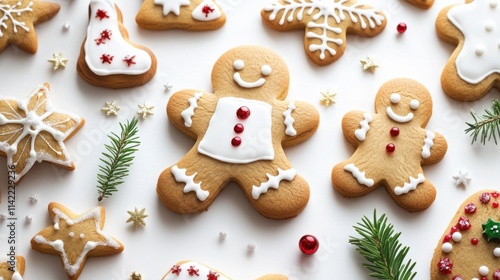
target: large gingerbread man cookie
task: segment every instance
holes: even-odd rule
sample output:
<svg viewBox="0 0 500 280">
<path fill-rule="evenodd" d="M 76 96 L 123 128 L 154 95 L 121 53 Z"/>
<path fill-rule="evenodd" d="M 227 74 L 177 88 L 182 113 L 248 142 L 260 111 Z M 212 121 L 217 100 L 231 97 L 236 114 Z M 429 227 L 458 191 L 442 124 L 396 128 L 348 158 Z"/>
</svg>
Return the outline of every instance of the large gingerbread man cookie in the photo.
<svg viewBox="0 0 500 280">
<path fill-rule="evenodd" d="M 345 115 L 342 121 L 343 134 L 356 149 L 353 155 L 347 160 L 336 165 L 332 172 L 332 179 L 335 190 L 344 196 L 353 197 L 364 195 L 381 185 L 385 186 L 388 193 L 401 207 L 409 211 L 419 211 L 428 208 L 435 199 L 436 192 L 432 183 L 425 177 L 421 166 L 436 163 L 444 157 L 447 149 L 447 142 L 439 133 L 424 129 L 432 115 L 432 99 L 426 88 L 418 82 L 410 79 L 400 78 L 386 82 L 379 90 L 375 99 L 375 114 L 359 111 L 352 111 Z"/>
<path fill-rule="evenodd" d="M 185 90 L 175 93 L 168 102 L 167 109 L 169 120 L 182 132 L 196 140 L 194 147 L 177 163 L 162 172 L 157 183 L 157 193 L 164 204 L 177 213 L 189 213 L 200 212 L 208 208 L 229 181 L 237 182 L 253 205 L 261 214 L 269 218 L 280 219 L 293 217 L 299 214 L 307 204 L 309 196 L 309 188 L 307 182 L 300 176 L 287 159 L 282 147 L 298 144 L 313 135 L 319 124 L 319 116 L 317 110 L 310 104 L 298 101 L 285 101 L 289 84 L 289 74 L 286 64 L 277 54 L 266 48 L 254 46 L 242 46 L 230 50 L 221 56 L 215 64 L 212 73 L 213 94 L 197 90 Z"/>
</svg>

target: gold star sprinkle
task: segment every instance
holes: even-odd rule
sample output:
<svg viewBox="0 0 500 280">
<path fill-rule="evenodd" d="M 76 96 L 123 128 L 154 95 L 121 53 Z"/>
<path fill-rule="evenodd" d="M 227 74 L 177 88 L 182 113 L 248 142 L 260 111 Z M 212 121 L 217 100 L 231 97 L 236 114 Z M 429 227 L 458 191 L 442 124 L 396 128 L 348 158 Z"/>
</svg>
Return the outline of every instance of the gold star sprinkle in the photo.
<svg viewBox="0 0 500 280">
<path fill-rule="evenodd" d="M 332 93 L 328 90 L 321 92 L 322 97 L 320 101 L 324 104 L 324 105 L 329 106 L 332 104 L 336 103 L 334 99 L 337 94 L 336 93 Z"/>
<path fill-rule="evenodd" d="M 135 271 L 130 275 L 130 279 L 133 280 L 142 280 L 142 275 L 139 273 Z"/>
<path fill-rule="evenodd" d="M 143 119 L 146 119 L 149 115 L 153 115 L 152 109 L 153 111 L 154 107 L 155 106 L 150 106 L 145 103 L 147 102 L 144 102 L 143 105 L 138 105 L 139 109 L 137 112 L 137 113 L 141 115 Z"/>
<path fill-rule="evenodd" d="M 62 53 L 56 54 L 55 52 L 53 55 L 53 58 L 52 58 L 47 61 L 51 63 L 54 65 L 53 70 L 56 70 L 60 68 L 58 67 L 65 67 L 68 60 L 67 58 L 63 57 Z"/>
<path fill-rule="evenodd" d="M 127 211 L 127 212 L 130 216 L 130 217 L 126 222 L 126 223 L 133 222 L 134 228 L 135 229 L 137 229 L 139 226 L 140 225 L 146 226 L 144 219 L 149 216 L 145 214 L 145 210 L 147 209 L 143 208 L 142 210 L 138 211 L 136 207 L 134 211 Z"/>
<path fill-rule="evenodd" d="M 365 59 L 361 59 L 360 62 L 362 63 L 363 69 L 364 71 L 368 70 L 372 72 L 372 73 L 375 72 L 375 71 L 378 66 L 375 62 L 371 57 L 366 57 Z"/>
<path fill-rule="evenodd" d="M 120 108 L 117 104 L 116 106 L 116 101 L 112 101 L 114 102 L 105 102 L 105 105 L 101 110 L 106 113 L 107 116 L 114 115 L 116 116 Z"/>
</svg>

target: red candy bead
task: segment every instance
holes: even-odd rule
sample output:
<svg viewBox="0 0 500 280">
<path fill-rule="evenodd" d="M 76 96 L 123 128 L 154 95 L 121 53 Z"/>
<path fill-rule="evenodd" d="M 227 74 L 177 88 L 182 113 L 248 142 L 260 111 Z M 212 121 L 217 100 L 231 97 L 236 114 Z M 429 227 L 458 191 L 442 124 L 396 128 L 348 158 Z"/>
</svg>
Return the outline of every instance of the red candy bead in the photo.
<svg viewBox="0 0 500 280">
<path fill-rule="evenodd" d="M 482 203 L 486 203 L 485 204 L 489 202 L 491 197 L 490 198 L 490 194 L 487 192 L 485 192 L 481 194 L 479 198 L 479 199 Z"/>
<path fill-rule="evenodd" d="M 386 145 L 386 152 L 389 153 L 393 153 L 395 150 L 395 145 L 392 143 L 390 143 Z"/>
<path fill-rule="evenodd" d="M 390 135 L 393 137 L 395 137 L 399 135 L 400 131 L 398 127 L 392 127 L 390 130 Z"/>
<path fill-rule="evenodd" d="M 451 274 L 452 272 L 452 270 L 453 264 L 449 258 L 441 258 L 437 265 L 438 268 L 440 273 L 445 274 Z"/>
<path fill-rule="evenodd" d="M 498 269 L 494 271 L 493 274 L 493 279 L 496 280 L 500 280 L 500 269 Z"/>
<path fill-rule="evenodd" d="M 475 204 L 471 202 L 472 203 L 467 204 L 464 208 L 464 212 L 467 214 L 472 214 L 476 212 L 477 208 Z"/>
<path fill-rule="evenodd" d="M 448 235 L 445 235 L 443 239 L 443 243 L 449 242 L 452 238 L 452 235 L 450 234 L 446 234 Z"/>
<path fill-rule="evenodd" d="M 299 242 L 299 247 L 302 252 L 307 255 L 309 255 L 313 254 L 318 250 L 319 246 L 319 241 L 312 235 L 306 235 L 302 236 Z"/>
<path fill-rule="evenodd" d="M 239 123 L 235 125 L 234 128 L 234 132 L 238 133 L 242 133 L 244 130 L 244 126 L 240 123 Z"/>
<path fill-rule="evenodd" d="M 483 276 L 483 277 L 480 278 L 480 280 L 487 280 L 487 278 Z"/>
<path fill-rule="evenodd" d="M 471 241 L 472 246 L 473 245 L 477 245 L 478 243 L 478 239 L 476 238 L 472 238 Z"/>
<path fill-rule="evenodd" d="M 499 207 L 499 203 L 496 201 L 492 203 L 492 207 L 494 208 L 498 208 Z"/>
<path fill-rule="evenodd" d="M 492 192 L 491 195 L 492 197 L 497 198 L 500 196 L 500 193 L 499 193 L 495 191 L 496 192 Z"/>
<path fill-rule="evenodd" d="M 402 22 L 397 25 L 397 29 L 398 33 L 402 34 L 403 33 L 407 30 L 407 25 L 404 23 Z"/>
<path fill-rule="evenodd" d="M 238 109 L 236 114 L 239 119 L 247 119 L 250 115 L 250 109 L 248 108 L 249 107 L 243 106 Z"/>
<path fill-rule="evenodd" d="M 236 136 L 237 137 L 234 137 L 231 141 L 232 146 L 236 147 L 240 145 L 242 141 L 240 137 Z"/>
<path fill-rule="evenodd" d="M 450 234 L 452 234 L 456 232 L 458 231 L 456 230 L 458 230 L 456 226 L 452 226 L 454 227 L 451 227 L 450 232 Z"/>
</svg>

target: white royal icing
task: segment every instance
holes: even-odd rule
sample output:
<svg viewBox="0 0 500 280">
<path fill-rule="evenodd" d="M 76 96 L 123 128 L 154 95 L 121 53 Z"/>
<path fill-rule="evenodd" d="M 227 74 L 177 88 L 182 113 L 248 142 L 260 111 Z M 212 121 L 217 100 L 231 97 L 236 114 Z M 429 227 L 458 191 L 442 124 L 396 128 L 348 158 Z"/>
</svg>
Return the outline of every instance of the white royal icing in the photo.
<svg viewBox="0 0 500 280">
<path fill-rule="evenodd" d="M 211 21 L 217 19 L 221 17 L 222 13 L 218 6 L 211 0 L 204 0 L 193 10 L 192 15 L 193 19 L 201 21 Z"/>
<path fill-rule="evenodd" d="M 89 23 L 87 31 L 87 37 L 84 46 L 86 64 L 93 73 L 100 76 L 104 76 L 117 74 L 136 75 L 144 74 L 151 68 L 152 60 L 149 54 L 145 51 L 136 47 L 125 41 L 120 32 L 118 25 L 118 18 L 114 3 L 110 0 L 91 0 L 90 5 L 91 10 Z M 97 43 L 103 31 L 107 31 L 110 38 Z M 98 10 L 105 11 L 108 17 L 101 19 L 95 16 Z M 113 57 L 111 63 L 103 63 L 102 58 L 103 55 L 108 55 Z M 126 63 L 127 59 L 131 60 L 135 63 Z"/>
<path fill-rule="evenodd" d="M 372 115 L 368 113 L 364 113 L 363 116 L 364 120 L 363 120 L 359 122 L 360 128 L 355 130 L 354 135 L 355 133 L 355 137 L 360 141 L 364 141 L 366 139 L 366 135 L 368 131 L 370 128 L 369 124 L 372 120 Z"/>
<path fill-rule="evenodd" d="M 270 160 L 274 159 L 274 149 L 272 143 L 272 106 L 262 101 L 231 97 L 224 97 L 219 100 L 206 132 L 198 147 L 198 152 L 224 162 L 233 163 L 248 163 L 260 160 Z M 242 120 L 237 118 L 236 111 L 243 106 L 249 107 L 251 114 L 247 119 Z M 242 141 L 241 145 L 237 147 L 231 146 L 231 141 L 234 136 L 239 136 Z M 241 123 L 244 127 L 244 132 L 236 134 L 234 131 L 234 127 L 237 123 Z"/>
<path fill-rule="evenodd" d="M 457 57 L 455 64 L 459 77 L 466 82 L 473 84 L 477 84 L 493 73 L 500 73 L 500 61 L 498 57 L 500 54 L 500 23 L 500 7 L 497 7 L 497 1 L 476 0 L 466 4 L 453 6 L 448 12 L 447 16 L 451 23 L 460 30 L 464 37 L 464 42 L 463 47 Z M 479 18 L 475 15 L 481 15 Z M 494 5 L 489 4 L 494 2 Z"/>
<path fill-rule="evenodd" d="M 400 123 L 404 123 L 408 122 L 412 120 L 414 116 L 413 113 L 409 112 L 406 116 L 401 116 L 395 113 L 392 109 L 392 107 L 388 106 L 386 112 L 389 117 L 393 120 Z"/>
<path fill-rule="evenodd" d="M 400 94 L 396 93 L 392 93 L 394 94 L 391 94 L 390 99 L 391 103 L 396 104 L 400 102 L 401 98 Z"/>
<path fill-rule="evenodd" d="M 100 236 L 104 237 L 105 241 L 94 241 L 88 240 L 85 245 L 81 253 L 78 257 L 75 263 L 70 263 L 65 248 L 64 242 L 58 239 L 53 241 L 47 240 L 43 235 L 37 235 L 34 237 L 34 241 L 39 244 L 45 244 L 53 247 L 56 251 L 60 252 L 64 267 L 68 275 L 74 276 L 79 269 L 87 254 L 92 250 L 98 246 L 102 246 L 111 247 L 117 249 L 120 247 L 119 243 L 110 236 L 102 231 L 100 228 L 101 218 L 102 220 L 100 207 L 96 207 L 74 220 L 70 219 L 65 213 L 56 208 L 52 208 L 52 212 L 55 214 L 54 218 L 54 228 L 59 228 L 59 222 L 62 218 L 69 225 L 77 224 L 90 219 L 93 219 L 95 223 L 95 230 Z"/>
<path fill-rule="evenodd" d="M 293 125 L 295 121 L 293 117 L 292 116 L 292 111 L 296 109 L 296 107 L 293 101 L 289 103 L 288 108 L 283 114 L 283 115 L 285 118 L 284 123 L 286 127 L 285 133 L 289 136 L 296 136 L 297 133 Z"/>
<path fill-rule="evenodd" d="M 251 82 L 246 81 L 242 78 L 241 77 L 239 72 L 235 72 L 233 76 L 233 80 L 240 86 L 246 88 L 254 88 L 262 86 L 266 82 L 265 78 L 259 78 L 258 80 Z M 237 70 L 242 70 L 244 67 L 244 61 L 239 59 L 238 59 L 233 62 L 233 67 Z M 268 76 L 272 71 L 271 67 L 269 65 L 265 65 L 261 67 L 261 74 Z"/>
<path fill-rule="evenodd" d="M 374 184 L 374 180 L 366 177 L 366 172 L 362 172 L 352 163 L 345 166 L 344 165 L 344 170 L 351 172 L 358 182 L 360 184 L 364 185 L 368 187 L 372 187 Z"/>
<path fill-rule="evenodd" d="M 16 270 L 12 276 L 11 280 L 23 280 L 23 278 L 19 272 L 17 271 Z"/>
<path fill-rule="evenodd" d="M 178 265 L 179 273 L 177 274 L 173 272 L 176 265 L 172 268 L 170 270 L 165 277 L 161 280 L 182 280 L 205 279 L 229 280 L 230 279 L 220 274 L 214 270 L 202 264 L 195 262 L 190 261 Z M 210 278 L 207 276 L 211 273 L 213 274 L 216 273 L 219 277 Z M 190 275 L 189 270 L 192 266 L 192 268 L 197 274 Z"/>
<path fill-rule="evenodd" d="M 252 197 L 257 200 L 260 196 L 260 195 L 267 192 L 269 188 L 278 189 L 279 185 L 279 183 L 283 180 L 292 181 L 296 175 L 296 170 L 292 168 L 287 170 L 284 170 L 280 168 L 278 168 L 278 174 L 275 176 L 266 173 L 267 178 L 268 176 L 268 180 L 267 182 L 263 182 L 258 186 L 252 186 Z"/>
<path fill-rule="evenodd" d="M 200 201 L 204 201 L 209 195 L 209 191 L 203 190 L 201 187 L 201 180 L 198 184 L 194 182 L 194 178 L 197 174 L 197 172 L 189 176 L 188 177 L 186 173 L 187 169 L 183 169 L 178 167 L 176 165 L 172 166 L 171 171 L 175 178 L 177 182 L 182 182 L 186 184 L 183 190 L 184 193 L 189 193 L 187 192 L 193 191 L 195 192 L 197 197 Z"/>
<path fill-rule="evenodd" d="M 417 178 L 409 177 L 409 182 L 407 183 L 406 181 L 403 186 L 404 187 L 396 186 L 394 189 L 394 191 L 396 195 L 400 195 L 405 194 L 412 190 L 414 190 L 416 189 L 418 184 L 422 183 L 425 181 L 425 177 L 421 174 L 418 174 Z"/>
<path fill-rule="evenodd" d="M 198 106 L 197 102 L 201 97 L 203 93 L 199 92 L 194 94 L 194 96 L 188 99 L 189 107 L 181 112 L 181 115 L 184 120 L 184 123 L 186 127 L 191 127 L 192 123 L 192 116 L 194 116 L 194 111 Z"/>
<path fill-rule="evenodd" d="M 9 20 L 12 22 L 12 26 L 14 33 L 17 33 L 17 26 L 28 32 L 31 30 L 26 26 L 26 23 L 18 20 L 26 12 L 33 12 L 33 1 L 28 2 L 25 7 L 21 7 L 22 2 L 20 1 L 12 5 L 8 4 L 2 4 L 2 0 L 0 0 L 0 13 L 2 16 L 0 19 L 0 38 L 2 38 L 4 34 L 2 31 L 3 27 L 6 31 L 9 26 L 7 23 Z M 17 20 L 16 17 L 20 17 Z"/>
<path fill-rule="evenodd" d="M 430 150 L 432 147 L 434 143 L 433 141 L 435 137 L 435 134 L 431 131 L 427 130 L 426 133 L 426 137 L 424 140 L 424 145 L 423 145 L 421 154 L 422 158 L 429 158 L 431 154 Z"/>
<path fill-rule="evenodd" d="M 171 12 L 178 16 L 179 16 L 180 12 L 180 7 L 183 6 L 190 5 L 190 0 L 154 0 L 154 4 L 161 5 L 163 6 L 163 15 L 166 16 Z"/>
</svg>

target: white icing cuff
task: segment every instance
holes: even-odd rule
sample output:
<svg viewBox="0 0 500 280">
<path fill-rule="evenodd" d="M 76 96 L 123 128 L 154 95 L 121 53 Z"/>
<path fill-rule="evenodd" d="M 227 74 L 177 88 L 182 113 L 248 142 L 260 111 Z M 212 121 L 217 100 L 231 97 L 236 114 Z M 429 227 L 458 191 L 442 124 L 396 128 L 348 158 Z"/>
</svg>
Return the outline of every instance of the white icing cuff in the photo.
<svg viewBox="0 0 500 280">
<path fill-rule="evenodd" d="M 409 177 L 409 182 L 407 183 L 405 182 L 403 186 L 403 187 L 396 186 L 394 189 L 394 191 L 396 195 L 400 195 L 405 194 L 412 190 L 414 190 L 417 188 L 418 184 L 422 183 L 425 181 L 425 177 L 421 174 L 418 174 L 417 178 Z"/>
<path fill-rule="evenodd" d="M 194 178 L 197 174 L 197 172 L 196 171 L 193 175 L 187 176 L 186 173 L 187 169 L 183 169 L 179 168 L 175 165 L 171 168 L 171 171 L 175 178 L 177 182 L 181 182 L 186 184 L 183 191 L 185 193 L 189 193 L 187 192 L 193 191 L 195 192 L 197 197 L 200 201 L 204 201 L 209 195 L 209 191 L 203 190 L 201 187 L 201 182 L 197 183 L 194 182 Z"/>
<path fill-rule="evenodd" d="M 292 168 L 287 170 L 283 170 L 279 168 L 278 169 L 278 174 L 275 176 L 271 175 L 267 173 L 266 176 L 268 177 L 268 181 L 266 182 L 261 183 L 260 186 L 253 186 L 252 189 L 252 197 L 257 200 L 260 196 L 260 195 L 267 192 L 269 188 L 271 188 L 278 189 L 279 185 L 279 183 L 283 180 L 285 180 L 292 181 L 296 175 L 296 170 Z"/>
<path fill-rule="evenodd" d="M 370 128 L 369 124 L 372 120 L 372 115 L 368 113 L 365 113 L 363 114 L 364 120 L 359 122 L 360 128 L 355 130 L 355 136 L 359 141 L 363 141 L 366 139 L 366 135 L 368 131 Z"/>
<path fill-rule="evenodd" d="M 368 187 L 372 187 L 374 184 L 374 180 L 366 177 L 366 175 L 365 177 L 366 172 L 362 172 L 352 163 L 347 165 L 344 168 L 344 170 L 351 172 L 358 182 L 360 184 L 364 185 Z"/>
</svg>

